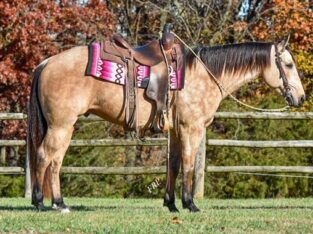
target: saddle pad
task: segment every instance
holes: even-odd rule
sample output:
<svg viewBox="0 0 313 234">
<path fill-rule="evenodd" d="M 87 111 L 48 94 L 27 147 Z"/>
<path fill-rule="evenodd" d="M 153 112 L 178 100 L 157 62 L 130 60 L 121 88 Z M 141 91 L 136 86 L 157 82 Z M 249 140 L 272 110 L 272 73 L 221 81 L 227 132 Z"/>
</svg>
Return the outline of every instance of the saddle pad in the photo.
<svg viewBox="0 0 313 234">
<path fill-rule="evenodd" d="M 88 63 L 86 71 L 86 75 L 92 76 L 98 78 L 114 83 L 122 85 L 125 85 L 126 80 L 127 70 L 125 66 L 121 64 L 107 60 L 101 59 L 100 55 L 101 51 L 101 47 L 100 43 L 93 43 L 89 45 Z M 149 66 L 138 64 L 135 69 L 137 87 L 142 88 L 147 88 L 149 82 L 151 70 Z M 171 90 L 181 90 L 184 84 L 183 79 L 184 77 L 183 72 L 180 71 L 176 72 L 170 65 L 169 69 L 170 81 Z"/>
</svg>

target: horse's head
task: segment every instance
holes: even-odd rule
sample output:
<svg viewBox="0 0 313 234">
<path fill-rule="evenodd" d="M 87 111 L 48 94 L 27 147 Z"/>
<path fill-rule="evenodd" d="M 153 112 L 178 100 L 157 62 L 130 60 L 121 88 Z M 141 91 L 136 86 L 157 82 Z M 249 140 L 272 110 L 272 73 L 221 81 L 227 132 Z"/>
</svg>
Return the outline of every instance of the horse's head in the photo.
<svg viewBox="0 0 313 234">
<path fill-rule="evenodd" d="M 288 41 L 283 40 L 282 42 L 273 45 L 271 51 L 271 63 L 269 67 L 265 69 L 263 75 L 266 82 L 271 87 L 279 89 L 284 96 L 288 102 L 289 106 L 296 106 L 298 107 L 302 105 L 305 99 L 305 95 L 304 91 L 297 69 L 295 62 L 292 55 L 286 48 Z"/>
</svg>

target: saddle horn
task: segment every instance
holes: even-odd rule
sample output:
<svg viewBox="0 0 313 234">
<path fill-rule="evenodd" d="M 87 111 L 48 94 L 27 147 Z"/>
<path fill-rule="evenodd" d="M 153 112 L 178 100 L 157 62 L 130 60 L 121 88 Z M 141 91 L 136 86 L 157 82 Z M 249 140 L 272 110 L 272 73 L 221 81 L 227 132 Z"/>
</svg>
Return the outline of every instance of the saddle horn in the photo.
<svg viewBox="0 0 313 234">
<path fill-rule="evenodd" d="M 163 28 L 163 33 L 170 33 L 170 32 L 173 28 L 173 24 L 169 23 L 166 23 Z"/>
<path fill-rule="evenodd" d="M 166 23 L 163 28 L 163 32 L 161 40 L 161 42 L 165 51 L 171 50 L 174 44 L 175 37 L 174 36 L 171 32 L 172 28 L 173 30 L 173 25 L 170 23 Z"/>
</svg>

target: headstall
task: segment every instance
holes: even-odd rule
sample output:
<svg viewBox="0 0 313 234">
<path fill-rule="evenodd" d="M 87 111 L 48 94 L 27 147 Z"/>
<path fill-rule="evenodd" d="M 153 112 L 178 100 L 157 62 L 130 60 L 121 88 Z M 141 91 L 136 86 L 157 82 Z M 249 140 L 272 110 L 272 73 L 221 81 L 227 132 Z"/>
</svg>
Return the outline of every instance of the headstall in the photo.
<svg viewBox="0 0 313 234">
<path fill-rule="evenodd" d="M 279 75 L 283 82 L 283 90 L 281 90 L 286 98 L 290 98 L 291 94 L 291 89 L 287 78 L 284 70 L 282 66 L 282 60 L 280 56 L 281 56 L 281 53 L 279 52 L 277 44 L 276 43 L 274 44 L 275 50 L 275 59 L 276 65 L 279 71 Z"/>
</svg>

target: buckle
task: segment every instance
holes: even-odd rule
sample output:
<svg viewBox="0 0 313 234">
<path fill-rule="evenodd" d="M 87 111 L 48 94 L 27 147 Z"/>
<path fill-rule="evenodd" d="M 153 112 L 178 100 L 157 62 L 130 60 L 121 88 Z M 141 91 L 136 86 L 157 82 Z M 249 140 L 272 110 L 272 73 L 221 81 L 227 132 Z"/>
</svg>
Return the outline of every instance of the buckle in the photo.
<svg viewBox="0 0 313 234">
<path fill-rule="evenodd" d="M 121 59 L 124 63 L 127 63 L 128 61 L 128 59 L 124 56 L 122 56 Z"/>
</svg>

